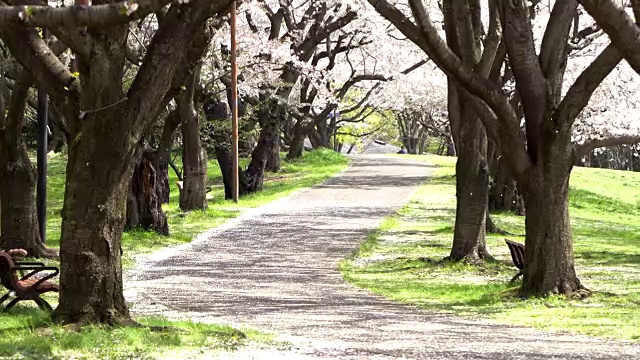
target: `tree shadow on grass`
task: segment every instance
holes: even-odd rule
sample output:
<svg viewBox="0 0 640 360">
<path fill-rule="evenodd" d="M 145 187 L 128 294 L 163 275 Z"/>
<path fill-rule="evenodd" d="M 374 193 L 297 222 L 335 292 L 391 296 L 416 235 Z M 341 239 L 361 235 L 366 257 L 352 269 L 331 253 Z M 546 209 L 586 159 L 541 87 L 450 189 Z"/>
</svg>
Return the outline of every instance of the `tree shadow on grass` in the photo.
<svg viewBox="0 0 640 360">
<path fill-rule="evenodd" d="M 582 189 L 571 188 L 569 198 L 570 206 L 580 209 L 586 209 L 606 213 L 640 214 L 640 205 L 630 203 L 622 201 L 616 198 L 608 197 L 597 193 Z"/>
<path fill-rule="evenodd" d="M 0 313 L 0 358 L 8 357 L 12 358 L 27 359 L 44 359 L 49 358 L 52 354 L 52 348 L 49 342 L 36 333 L 36 329 L 48 327 L 51 324 L 49 314 L 38 309 L 19 305 L 5 313 Z"/>
<path fill-rule="evenodd" d="M 588 261 L 594 264 L 601 265 L 615 266 L 626 265 L 640 265 L 640 254 L 631 254 L 619 253 L 600 251 L 584 251 L 576 254 L 576 258 L 580 258 Z"/>
</svg>

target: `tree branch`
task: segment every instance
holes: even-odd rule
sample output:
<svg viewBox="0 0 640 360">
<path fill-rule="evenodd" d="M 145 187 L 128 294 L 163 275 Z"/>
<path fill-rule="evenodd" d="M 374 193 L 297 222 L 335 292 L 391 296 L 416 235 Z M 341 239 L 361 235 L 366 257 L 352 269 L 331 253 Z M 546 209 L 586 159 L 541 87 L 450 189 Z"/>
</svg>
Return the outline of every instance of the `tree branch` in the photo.
<svg viewBox="0 0 640 360">
<path fill-rule="evenodd" d="M 496 115 L 495 121 L 500 121 L 500 142 L 504 152 L 509 154 L 510 163 L 516 174 L 522 174 L 530 166 L 531 162 L 526 153 L 523 142 L 519 141 L 520 127 L 519 121 L 507 98 L 495 84 L 464 67 L 460 59 L 446 45 L 428 16 L 421 0 L 410 0 L 414 16 L 420 26 L 419 28 L 404 16 L 400 11 L 385 0 L 368 0 L 380 14 L 389 20 L 408 38 L 424 50 L 435 63 L 449 75 L 454 78 L 471 93 L 484 101 Z M 498 124 L 488 124 L 494 127 Z"/>
<path fill-rule="evenodd" d="M 540 135 L 540 128 L 544 120 L 547 95 L 546 80 L 536 52 L 528 9 L 525 1 L 518 1 L 518 6 L 514 6 L 512 2 L 502 1 L 499 6 L 503 28 L 503 33 L 512 70 L 516 79 L 516 89 L 520 95 L 525 115 L 526 125 L 527 151 L 533 163 L 537 163 L 539 144 L 542 139 Z"/>
<path fill-rule="evenodd" d="M 562 130 L 568 131 L 573 124 L 576 118 L 588 103 L 593 93 L 601 83 L 622 60 L 622 53 L 611 43 L 579 76 L 567 92 L 564 98 L 556 110 L 554 116 L 560 123 Z"/>
<path fill-rule="evenodd" d="M 587 11 L 596 21 L 608 35 L 615 46 L 620 50 L 627 61 L 636 72 L 640 73 L 640 30 L 633 21 L 622 8 L 610 0 L 578 0 Z M 634 8 L 640 9 L 640 5 L 635 4 Z"/>
<path fill-rule="evenodd" d="M 574 146 L 574 157 L 579 158 L 587 154 L 591 151 L 597 148 L 628 144 L 633 144 L 640 143 L 640 136 L 615 136 L 589 141 L 583 144 Z"/>
<path fill-rule="evenodd" d="M 0 6 L 0 26 L 11 26 L 22 25 L 32 27 L 71 27 L 76 26 L 99 27 L 126 23 L 143 17 L 162 8 L 174 0 L 136 0 L 100 5 L 93 5 L 89 6 L 79 5 L 64 7 L 37 6 L 33 5 L 5 6 Z"/>
<path fill-rule="evenodd" d="M 35 29 L 28 29 L 21 26 L 14 26 L 10 27 L 0 26 L 0 35 L 13 55 L 25 68 L 29 68 L 38 83 L 45 88 L 47 92 L 58 105 L 68 121 L 73 121 L 77 113 L 79 104 L 79 96 L 78 81 L 60 61 L 55 53 L 40 37 Z M 51 46 L 57 47 L 62 52 L 62 47 L 55 43 Z"/>
<path fill-rule="evenodd" d="M 206 50 L 206 45 L 195 49 L 194 42 L 198 39 L 205 39 L 211 36 L 211 30 L 206 22 L 211 16 L 228 11 L 231 0 L 192 0 L 188 4 L 179 6 L 173 5 L 165 16 L 162 24 L 156 33 L 149 47 L 143 63 L 136 76 L 127 94 L 127 111 L 141 114 L 139 122 L 146 124 L 148 119 L 156 116 L 166 103 L 167 96 L 182 66 L 189 61 L 191 56 L 198 56 L 196 62 Z M 138 126 L 136 134 L 147 130 Z M 129 124 L 134 127 L 138 124 Z M 159 98 L 158 94 L 163 94 Z"/>
</svg>

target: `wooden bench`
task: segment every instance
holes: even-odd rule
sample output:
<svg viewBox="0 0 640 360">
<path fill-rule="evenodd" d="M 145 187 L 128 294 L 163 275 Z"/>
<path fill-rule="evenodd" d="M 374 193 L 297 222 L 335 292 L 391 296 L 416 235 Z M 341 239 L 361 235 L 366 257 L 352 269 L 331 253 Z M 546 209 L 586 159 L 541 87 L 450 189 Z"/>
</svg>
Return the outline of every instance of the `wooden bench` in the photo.
<svg viewBox="0 0 640 360">
<path fill-rule="evenodd" d="M 52 311 L 50 304 L 40 297 L 42 294 L 53 291 L 58 292 L 59 286 L 49 281 L 47 281 L 59 274 L 59 270 L 55 267 L 48 267 L 39 262 L 15 262 L 12 256 L 12 251 L 0 251 L 0 279 L 2 284 L 8 291 L 5 295 L 0 298 L 0 306 L 9 298 L 14 297 L 2 311 L 5 312 L 15 306 L 19 301 L 32 300 L 43 310 Z M 50 272 L 41 276 L 43 271 Z"/>
<path fill-rule="evenodd" d="M 514 282 L 517 278 L 523 275 L 524 266 L 525 262 L 525 245 L 520 243 L 505 239 L 505 241 L 509 249 L 514 266 L 519 270 L 517 274 L 511 279 L 510 284 Z"/>
</svg>

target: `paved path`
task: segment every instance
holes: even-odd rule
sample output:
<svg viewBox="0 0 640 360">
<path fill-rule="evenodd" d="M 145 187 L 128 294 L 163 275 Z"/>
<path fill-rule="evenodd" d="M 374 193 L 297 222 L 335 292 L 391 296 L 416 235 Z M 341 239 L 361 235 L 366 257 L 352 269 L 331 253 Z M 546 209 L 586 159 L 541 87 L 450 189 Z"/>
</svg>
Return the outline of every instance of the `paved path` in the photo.
<svg viewBox="0 0 640 360">
<path fill-rule="evenodd" d="M 420 183 L 427 179 L 431 169 L 428 165 L 401 159 L 364 156 L 354 158 L 350 168 L 325 184 L 248 212 L 217 229 L 202 235 L 194 243 L 154 254 L 143 259 L 127 283 L 127 298 L 135 303 L 134 312 L 162 314 L 171 318 L 187 318 L 207 322 L 223 322 L 277 332 L 294 344 L 291 350 L 250 349 L 221 355 L 226 358 L 270 359 L 274 358 L 309 359 L 325 358 L 362 359 L 640 359 L 640 346 L 583 337 L 555 335 L 531 329 L 505 326 L 430 313 L 383 299 L 344 283 L 338 269 L 338 262 L 350 254 L 371 230 L 375 229 L 383 218 L 405 203 Z"/>
</svg>

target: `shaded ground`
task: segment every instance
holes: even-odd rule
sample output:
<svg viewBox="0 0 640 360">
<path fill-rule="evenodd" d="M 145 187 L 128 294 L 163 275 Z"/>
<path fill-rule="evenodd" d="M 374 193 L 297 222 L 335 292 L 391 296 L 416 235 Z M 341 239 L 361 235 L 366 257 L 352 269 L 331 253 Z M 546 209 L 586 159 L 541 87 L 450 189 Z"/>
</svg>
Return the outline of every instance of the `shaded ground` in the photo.
<svg viewBox="0 0 640 360">
<path fill-rule="evenodd" d="M 128 300 L 135 302 L 134 313 L 159 314 L 172 318 L 189 318 L 206 322 L 225 322 L 278 332 L 281 338 L 294 344 L 290 349 L 249 349 L 221 355 L 225 358 L 321 358 L 366 359 L 406 358 L 421 359 L 640 359 L 640 346 L 585 337 L 556 335 L 530 329 L 505 326 L 430 313 L 389 301 L 344 283 L 338 268 L 338 262 L 349 255 L 366 236 L 383 218 L 405 203 L 421 182 L 425 180 L 432 169 L 426 164 L 395 158 L 356 156 L 350 169 L 323 185 L 250 211 L 218 228 L 199 237 L 194 243 L 154 254 L 141 259 L 137 269 L 126 283 Z"/>
</svg>

